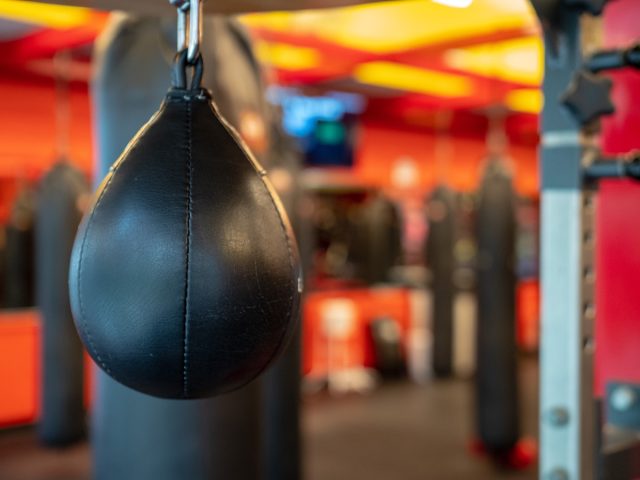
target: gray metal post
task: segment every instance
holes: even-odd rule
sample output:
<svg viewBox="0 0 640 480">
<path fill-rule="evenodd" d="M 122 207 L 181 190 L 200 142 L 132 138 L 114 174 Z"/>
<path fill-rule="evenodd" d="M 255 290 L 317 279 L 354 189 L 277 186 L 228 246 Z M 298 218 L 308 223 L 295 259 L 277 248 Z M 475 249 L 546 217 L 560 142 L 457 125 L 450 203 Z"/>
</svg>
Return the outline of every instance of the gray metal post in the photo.
<svg viewBox="0 0 640 480">
<path fill-rule="evenodd" d="M 542 176 L 541 248 L 542 306 L 541 358 L 541 445 L 540 478 L 546 480 L 594 480 L 596 471 L 595 418 L 593 395 L 593 322 L 594 318 L 592 253 L 594 236 L 591 230 L 594 206 L 591 193 L 583 189 L 581 132 L 578 125 L 558 100 L 569 84 L 575 71 L 582 63 L 580 15 L 575 11 L 560 6 L 554 31 L 546 30 L 545 76 L 544 81 L 545 106 L 542 115 L 541 160 Z"/>
</svg>

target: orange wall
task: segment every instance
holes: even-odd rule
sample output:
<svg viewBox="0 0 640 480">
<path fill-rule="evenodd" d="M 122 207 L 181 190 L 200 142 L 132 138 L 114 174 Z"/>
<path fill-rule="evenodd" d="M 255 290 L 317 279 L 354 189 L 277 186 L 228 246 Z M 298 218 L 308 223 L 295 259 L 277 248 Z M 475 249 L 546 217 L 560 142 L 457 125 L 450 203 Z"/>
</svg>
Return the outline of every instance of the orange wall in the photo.
<svg viewBox="0 0 640 480">
<path fill-rule="evenodd" d="M 396 128 L 386 125 L 363 122 L 360 129 L 356 153 L 356 173 L 364 182 L 383 187 L 394 187 L 392 182 L 394 167 L 398 161 L 413 161 L 419 178 L 413 188 L 417 191 L 429 191 L 439 182 L 447 183 L 456 190 L 471 191 L 477 189 L 481 176 L 486 154 L 485 139 L 480 137 L 438 135 L 432 132 Z M 535 147 L 516 145 L 509 146 L 508 154 L 511 158 L 515 177 L 515 187 L 521 195 L 537 196 L 538 182 L 537 151 Z"/>
<path fill-rule="evenodd" d="M 31 422 L 38 415 L 39 407 L 38 399 L 40 390 L 40 344 L 39 340 L 40 326 L 38 315 L 34 310 L 4 312 L 0 317 L 0 427 L 8 425 Z"/>
<path fill-rule="evenodd" d="M 456 189 L 464 191 L 475 190 L 481 176 L 486 150 L 483 136 L 474 137 L 438 135 L 427 130 L 421 131 L 364 121 L 360 128 L 356 152 L 356 173 L 364 182 L 391 188 L 393 166 L 399 158 L 412 158 L 418 173 L 415 189 L 430 190 L 438 182 L 444 180 Z M 56 97 L 53 80 L 27 83 L 15 78 L 0 75 L 0 104 L 4 106 L 0 112 L 0 179 L 37 178 L 57 159 Z M 87 173 L 92 172 L 93 144 L 89 96 L 86 85 L 77 84 L 70 91 L 70 109 L 69 156 L 71 161 Z M 509 155 L 513 160 L 516 187 L 522 195 L 537 195 L 538 173 L 535 147 L 514 144 L 509 147 Z"/>
<path fill-rule="evenodd" d="M 34 423 L 39 417 L 41 408 L 40 404 L 41 388 L 41 318 L 38 309 L 26 309 L 22 310 L 5 310 L 0 313 L 0 428 L 17 425 Z M 92 398 L 93 386 L 93 362 L 85 352 L 84 371 L 84 388 L 85 406 L 90 406 Z"/>
<path fill-rule="evenodd" d="M 27 81 L 0 74 L 0 164 L 0 224 L 7 221 L 13 200 L 22 181 L 35 181 L 57 160 L 58 154 L 56 96 L 53 80 Z M 69 96 L 69 113 L 70 117 L 68 137 L 69 147 L 68 160 L 90 175 L 92 168 L 92 134 L 89 95 L 86 85 L 72 85 Z"/>
<path fill-rule="evenodd" d="M 48 168 L 57 158 L 56 96 L 53 81 L 31 82 L 26 83 L 17 79 L 0 76 L 0 145 L 0 177 L 19 177 L 35 178 Z M 92 139 L 89 97 L 86 86 L 74 85 L 70 92 L 69 110 L 71 118 L 69 136 L 69 159 L 85 171 L 90 172 L 92 161 Z"/>
</svg>

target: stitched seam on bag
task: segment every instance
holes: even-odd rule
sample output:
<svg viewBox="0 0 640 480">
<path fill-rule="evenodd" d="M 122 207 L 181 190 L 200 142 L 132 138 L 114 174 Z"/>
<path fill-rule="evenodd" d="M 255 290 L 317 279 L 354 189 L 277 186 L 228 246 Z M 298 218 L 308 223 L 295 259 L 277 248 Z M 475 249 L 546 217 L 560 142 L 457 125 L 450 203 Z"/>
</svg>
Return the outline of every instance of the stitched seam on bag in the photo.
<svg viewBox="0 0 640 480">
<path fill-rule="evenodd" d="M 282 233 L 286 241 L 289 264 L 292 273 L 293 281 L 292 288 L 297 289 L 299 280 L 295 266 L 293 250 L 291 243 L 291 239 L 289 235 L 280 212 L 271 191 L 264 178 L 259 172 L 256 172 L 260 178 L 263 186 L 264 187 L 276 213 L 281 227 Z M 255 378 L 261 374 L 270 364 L 273 359 L 278 355 L 286 338 L 287 338 L 288 326 L 286 327 L 283 332 L 276 347 L 266 363 L 264 368 L 258 372 Z M 294 311 L 293 312 L 295 294 L 292 294 L 289 298 L 288 310 L 291 316 L 289 321 L 293 321 Z"/>
<path fill-rule="evenodd" d="M 89 231 L 97 210 L 110 186 L 122 161 L 128 154 L 135 144 L 135 140 L 143 135 L 164 109 L 163 107 L 154 114 L 147 123 L 127 146 L 124 151 L 116 161 L 112 167 L 111 175 L 101 192 L 95 204 L 87 221 L 87 225 L 85 229 L 79 254 L 78 269 L 77 291 L 80 310 L 81 322 L 84 328 L 89 346 L 95 354 L 95 359 L 99 366 L 105 370 L 107 374 L 111 374 L 111 371 L 102 358 L 96 348 L 91 334 L 89 330 L 82 298 L 82 267 L 85 247 Z"/>
<path fill-rule="evenodd" d="M 187 155 L 186 170 L 186 180 L 185 185 L 186 189 L 185 202 L 185 278 L 183 310 L 184 319 L 183 342 L 183 396 L 188 397 L 188 376 L 189 314 L 189 307 L 190 285 L 189 280 L 190 274 L 191 236 L 192 214 L 192 135 L 191 102 L 187 101 L 186 116 L 187 141 L 186 150 Z"/>
</svg>

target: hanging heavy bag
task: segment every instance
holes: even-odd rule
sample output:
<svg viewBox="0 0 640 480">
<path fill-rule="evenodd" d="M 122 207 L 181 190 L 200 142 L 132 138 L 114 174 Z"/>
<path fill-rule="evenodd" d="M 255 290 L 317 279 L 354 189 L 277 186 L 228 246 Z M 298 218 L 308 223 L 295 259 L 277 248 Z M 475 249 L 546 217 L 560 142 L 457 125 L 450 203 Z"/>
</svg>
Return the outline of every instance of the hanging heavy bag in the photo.
<svg viewBox="0 0 640 480">
<path fill-rule="evenodd" d="M 280 353 L 294 330 L 301 287 L 297 250 L 288 220 L 262 169 L 252 157 L 235 132 L 217 112 L 209 93 L 201 87 L 203 65 L 200 54 L 192 55 L 191 45 L 176 56 L 173 85 L 159 111 L 136 135 L 98 189 L 92 209 L 82 222 L 74 247 L 70 273 L 70 293 L 75 322 L 83 342 L 98 365 L 115 380 L 144 393 L 167 398 L 199 398 L 228 392 L 243 386 L 260 374 Z M 191 85 L 187 86 L 188 69 L 192 71 Z"/>
<path fill-rule="evenodd" d="M 455 262 L 454 256 L 455 230 L 455 201 L 454 194 L 447 186 L 441 185 L 434 190 L 429 200 L 428 209 L 429 234 L 425 246 L 425 254 L 432 276 L 432 309 L 433 349 L 433 369 L 436 376 L 442 378 L 450 376 L 453 372 L 454 356 L 454 331 L 453 308 L 455 292 L 454 278 Z"/>
<path fill-rule="evenodd" d="M 396 263 L 401 254 L 402 246 L 402 220 L 395 204 L 381 193 L 375 193 L 366 203 L 358 208 L 358 215 L 351 219 L 349 236 L 351 240 L 349 255 L 350 260 L 355 264 L 359 277 L 370 285 L 389 282 L 391 270 Z"/>
<path fill-rule="evenodd" d="M 35 235 L 36 255 L 36 283 L 37 301 L 42 317 L 42 367 L 41 413 L 38 428 L 38 435 L 41 442 L 55 446 L 69 444 L 81 438 L 85 430 L 85 418 L 83 402 L 83 348 L 74 327 L 69 304 L 69 291 L 65 280 L 75 234 L 82 215 L 81 211 L 83 200 L 89 192 L 88 182 L 82 173 L 67 163 L 61 162 L 55 165 L 43 179 L 39 188 Z"/>
<path fill-rule="evenodd" d="M 239 480 L 253 480 L 260 477 L 261 461 L 261 447 L 260 382 L 255 381 L 229 394 L 203 399 L 187 401 L 163 399 L 143 394 L 122 385 L 101 371 L 95 376 L 94 403 L 91 412 L 91 431 L 92 475 L 95 480 L 157 480 L 231 478 Z M 170 82 L 173 62 L 170 54 L 176 29 L 170 27 L 170 19 L 139 17 L 120 13 L 112 15 L 108 26 L 97 41 L 94 56 L 96 72 L 92 86 L 93 111 L 95 115 L 99 184 L 130 140 L 155 111 L 165 95 Z M 203 82 L 216 99 L 226 97 L 227 103 L 217 105 L 221 114 L 235 126 L 236 112 L 260 111 L 259 104 L 246 97 L 255 82 L 244 62 L 243 50 L 229 47 L 227 24 L 235 20 L 225 17 L 203 18 L 203 36 L 202 55 L 207 69 L 204 73 Z M 243 87 L 225 90 L 219 88 L 221 83 Z M 224 83 L 217 80 L 219 75 L 225 75 Z"/>
<path fill-rule="evenodd" d="M 301 325 L 299 325 L 288 347 L 280 358 L 264 375 L 262 385 L 262 410 L 263 414 L 261 429 L 263 450 L 263 480 L 298 480 L 302 478 L 302 435 L 300 422 L 301 398 Z M 269 157 L 270 176 L 291 219 L 296 236 L 300 241 L 303 271 L 308 264 L 310 255 L 307 239 L 309 225 L 300 214 L 298 207 L 301 199 L 301 189 L 296 181 L 301 171 L 301 157 L 293 142 L 280 127 L 281 119 L 275 109 L 272 113 Z M 261 74 L 256 70 L 256 77 Z"/>
<path fill-rule="evenodd" d="M 10 219 L 6 229 L 5 266 L 5 284 L 4 307 L 9 309 L 32 307 L 34 303 L 34 227 L 35 208 L 34 195 L 30 187 L 26 186 L 20 190 L 12 208 Z"/>
<path fill-rule="evenodd" d="M 515 273 L 514 269 L 516 221 L 515 212 L 515 197 L 510 176 L 504 170 L 498 161 L 492 161 L 487 168 L 479 196 L 476 228 L 478 248 L 477 273 L 478 317 L 476 356 L 477 364 L 475 379 L 477 424 L 478 434 L 485 448 L 490 452 L 497 455 L 507 454 L 516 444 L 519 438 L 519 424 L 517 382 L 517 354 L 515 328 Z"/>
<path fill-rule="evenodd" d="M 7 238 L 7 230 L 5 226 L 0 226 L 0 308 L 5 308 L 5 293 L 6 287 L 5 283 L 7 279 L 6 270 L 6 266 L 7 260 L 6 256 Z"/>
</svg>

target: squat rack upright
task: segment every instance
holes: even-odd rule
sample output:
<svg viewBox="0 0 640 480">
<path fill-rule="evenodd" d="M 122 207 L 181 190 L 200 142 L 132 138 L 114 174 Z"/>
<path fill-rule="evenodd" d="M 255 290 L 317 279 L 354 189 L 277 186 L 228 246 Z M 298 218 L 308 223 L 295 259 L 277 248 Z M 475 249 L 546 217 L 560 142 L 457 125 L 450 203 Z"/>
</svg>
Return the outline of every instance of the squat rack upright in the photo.
<svg viewBox="0 0 640 480">
<path fill-rule="evenodd" d="M 543 86 L 545 102 L 541 118 L 540 164 L 541 168 L 541 264 L 542 310 L 540 400 L 540 480 L 576 480 L 631 479 L 640 474 L 635 456 L 640 455 L 640 437 L 632 429 L 622 436 L 618 430 L 614 439 L 603 432 L 601 405 L 594 397 L 594 328 L 596 313 L 594 290 L 596 276 L 594 262 L 596 193 L 598 179 L 606 177 L 637 177 L 637 158 L 602 159 L 597 146 L 600 116 L 612 113 L 615 108 L 610 99 L 611 80 L 594 74 L 602 70 L 637 65 L 637 47 L 618 51 L 598 52 L 600 19 L 606 0 L 531 0 L 543 26 L 545 49 L 545 72 Z"/>
</svg>

